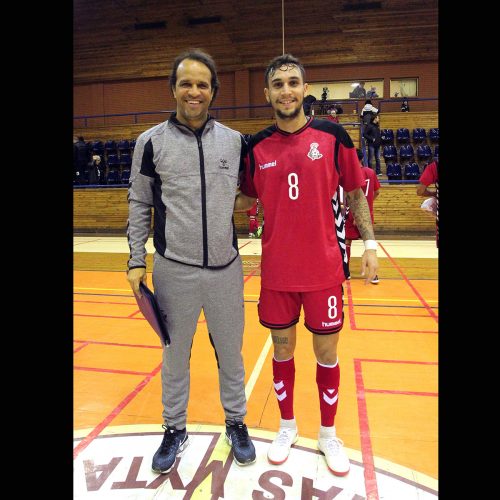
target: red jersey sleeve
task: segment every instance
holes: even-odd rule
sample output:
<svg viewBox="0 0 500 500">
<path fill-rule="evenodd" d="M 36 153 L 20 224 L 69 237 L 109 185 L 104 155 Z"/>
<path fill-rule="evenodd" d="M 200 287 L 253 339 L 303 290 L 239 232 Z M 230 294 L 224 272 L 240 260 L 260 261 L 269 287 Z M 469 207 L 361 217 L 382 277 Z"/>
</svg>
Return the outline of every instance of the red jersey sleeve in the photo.
<svg viewBox="0 0 500 500">
<path fill-rule="evenodd" d="M 421 183 L 427 186 L 434 183 L 438 180 L 437 173 L 437 166 L 435 162 L 433 162 L 427 166 L 424 171 L 421 175 L 419 181 Z"/>
<path fill-rule="evenodd" d="M 242 173 L 240 181 L 240 191 L 244 194 L 250 197 L 256 198 L 258 197 L 253 180 L 253 176 L 251 174 L 251 163 L 250 156 L 251 155 L 247 154 L 244 161 L 245 167 Z"/>
</svg>

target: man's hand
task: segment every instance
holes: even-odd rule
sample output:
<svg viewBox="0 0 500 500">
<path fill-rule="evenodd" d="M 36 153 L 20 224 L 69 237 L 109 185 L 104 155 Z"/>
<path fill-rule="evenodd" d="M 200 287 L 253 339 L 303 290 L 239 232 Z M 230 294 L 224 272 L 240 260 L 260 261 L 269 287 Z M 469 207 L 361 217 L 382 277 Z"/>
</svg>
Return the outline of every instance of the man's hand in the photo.
<svg viewBox="0 0 500 500">
<path fill-rule="evenodd" d="M 366 276 L 365 285 L 369 284 L 373 278 L 377 275 L 378 267 L 378 260 L 376 250 L 365 250 L 362 256 L 361 267 L 361 276 Z"/>
<path fill-rule="evenodd" d="M 147 286 L 147 278 L 146 269 L 141 267 L 137 267 L 139 268 L 134 268 L 129 270 L 127 274 L 127 278 L 132 289 L 135 294 L 140 298 L 142 298 L 142 294 L 140 292 L 139 286 L 142 281 Z"/>
</svg>

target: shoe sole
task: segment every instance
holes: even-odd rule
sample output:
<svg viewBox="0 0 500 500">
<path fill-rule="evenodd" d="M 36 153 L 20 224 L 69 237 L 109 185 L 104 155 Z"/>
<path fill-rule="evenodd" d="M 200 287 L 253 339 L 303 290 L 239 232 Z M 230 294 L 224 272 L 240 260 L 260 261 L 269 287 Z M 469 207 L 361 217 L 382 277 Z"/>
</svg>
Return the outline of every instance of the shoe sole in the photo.
<svg viewBox="0 0 500 500">
<path fill-rule="evenodd" d="M 379 283 L 379 281 L 373 282 L 372 280 L 371 284 L 378 285 Z"/>
<path fill-rule="evenodd" d="M 188 436 L 185 441 L 179 446 L 179 449 L 176 455 L 176 460 L 178 458 L 177 457 L 182 457 L 183 454 L 189 443 Z M 176 461 L 175 459 L 174 462 L 170 468 L 164 471 L 156 469 L 152 467 L 152 471 L 156 473 L 165 474 L 169 473 L 173 468 L 175 465 Z"/>
<path fill-rule="evenodd" d="M 236 464 L 240 466 L 244 466 L 252 464 L 256 462 L 256 457 L 252 460 L 251 461 L 243 462 L 238 461 L 234 454 L 234 450 L 233 452 L 233 457 Z M 232 449 L 232 443 L 230 439 L 226 433 L 225 437 L 226 441 Z"/>
<path fill-rule="evenodd" d="M 279 465 L 284 463 L 288 458 L 289 454 L 285 457 L 285 459 L 281 461 L 274 461 L 269 458 L 269 456 L 267 456 L 269 463 L 273 464 L 274 465 Z M 299 438 L 298 434 L 297 434 L 293 441 L 291 446 L 292 446 L 297 442 Z M 291 447 L 290 448 L 291 450 Z"/>
<path fill-rule="evenodd" d="M 349 472 L 350 471 L 350 467 L 345 471 L 337 471 L 331 468 L 326 461 L 326 455 L 325 457 L 325 461 L 327 465 L 327 468 L 335 475 L 341 477 L 346 476 Z M 324 456 L 324 452 L 319 445 L 319 442 L 317 446 L 317 447 L 319 451 L 321 451 L 323 454 Z"/>
</svg>

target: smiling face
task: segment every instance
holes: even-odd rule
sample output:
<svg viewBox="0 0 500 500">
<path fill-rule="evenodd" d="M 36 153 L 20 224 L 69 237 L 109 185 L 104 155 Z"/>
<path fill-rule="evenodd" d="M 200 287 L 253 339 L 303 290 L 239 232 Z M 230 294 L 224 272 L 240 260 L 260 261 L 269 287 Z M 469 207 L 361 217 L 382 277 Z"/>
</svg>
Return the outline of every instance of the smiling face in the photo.
<svg viewBox="0 0 500 500">
<path fill-rule="evenodd" d="M 264 89 L 266 99 L 272 106 L 277 118 L 283 120 L 292 120 L 298 117 L 303 111 L 303 101 L 308 89 L 307 83 L 304 83 L 300 69 L 294 65 L 284 65 L 277 69 L 268 79 L 268 87 Z"/>
<path fill-rule="evenodd" d="M 208 115 L 208 109 L 213 97 L 214 91 L 211 85 L 211 80 L 212 76 L 209 68 L 204 64 L 198 61 L 190 59 L 185 59 L 179 65 L 177 69 L 177 79 L 175 87 L 172 90 L 177 103 L 177 120 L 193 129 L 197 129 L 201 127 L 206 120 Z"/>
</svg>

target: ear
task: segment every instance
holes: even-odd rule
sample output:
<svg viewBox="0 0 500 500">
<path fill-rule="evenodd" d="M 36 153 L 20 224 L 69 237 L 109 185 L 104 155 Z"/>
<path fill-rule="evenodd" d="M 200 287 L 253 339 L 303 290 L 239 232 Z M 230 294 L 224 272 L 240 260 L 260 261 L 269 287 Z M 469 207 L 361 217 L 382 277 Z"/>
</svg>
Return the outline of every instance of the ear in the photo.
<svg viewBox="0 0 500 500">
<path fill-rule="evenodd" d="M 308 93 L 308 83 L 304 83 L 304 95 L 307 95 Z"/>
<path fill-rule="evenodd" d="M 268 88 L 264 88 L 264 92 L 265 96 L 267 102 L 270 103 L 269 91 Z"/>
<path fill-rule="evenodd" d="M 175 87 L 172 86 L 171 89 L 174 99 L 176 99 Z"/>
</svg>

